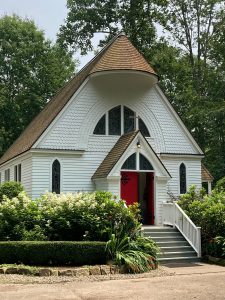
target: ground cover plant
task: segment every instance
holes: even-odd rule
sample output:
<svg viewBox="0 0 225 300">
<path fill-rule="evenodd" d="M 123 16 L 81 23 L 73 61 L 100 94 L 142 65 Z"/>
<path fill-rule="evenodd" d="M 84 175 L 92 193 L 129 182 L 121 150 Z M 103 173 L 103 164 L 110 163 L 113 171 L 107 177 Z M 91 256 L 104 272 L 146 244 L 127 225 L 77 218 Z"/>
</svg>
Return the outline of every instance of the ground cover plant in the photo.
<svg viewBox="0 0 225 300">
<path fill-rule="evenodd" d="M 202 238 L 203 254 L 213 255 L 217 255 L 219 257 L 224 257 L 225 225 L 225 190 L 222 188 L 215 188 L 210 195 L 206 195 L 205 191 L 203 189 L 197 190 L 195 186 L 192 186 L 186 194 L 181 197 L 178 203 L 185 211 L 191 219 L 196 225 L 201 227 Z"/>
</svg>

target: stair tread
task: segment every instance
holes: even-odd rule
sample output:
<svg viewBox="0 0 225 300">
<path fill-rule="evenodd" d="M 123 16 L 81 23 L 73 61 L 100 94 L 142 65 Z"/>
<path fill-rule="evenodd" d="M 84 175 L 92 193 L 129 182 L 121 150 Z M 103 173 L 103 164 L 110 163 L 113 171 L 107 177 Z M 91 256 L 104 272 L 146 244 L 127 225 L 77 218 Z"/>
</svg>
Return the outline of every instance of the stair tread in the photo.
<svg viewBox="0 0 225 300">
<path fill-rule="evenodd" d="M 159 261 L 168 260 L 183 260 L 190 259 L 199 258 L 197 256 L 195 257 L 164 257 L 158 258 Z"/>
</svg>

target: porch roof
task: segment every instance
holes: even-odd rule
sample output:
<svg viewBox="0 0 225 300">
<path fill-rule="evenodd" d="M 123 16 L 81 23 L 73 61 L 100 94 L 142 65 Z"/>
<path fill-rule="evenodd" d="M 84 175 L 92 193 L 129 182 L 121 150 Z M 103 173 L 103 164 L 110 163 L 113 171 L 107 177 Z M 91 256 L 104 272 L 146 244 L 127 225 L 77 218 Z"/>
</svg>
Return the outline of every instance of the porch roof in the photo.
<svg viewBox="0 0 225 300">
<path fill-rule="evenodd" d="M 129 133 L 122 135 L 114 146 L 102 162 L 92 177 L 92 179 L 102 178 L 106 178 L 115 165 L 118 161 L 127 148 L 136 136 L 139 131 L 134 131 Z"/>
<path fill-rule="evenodd" d="M 171 178 L 171 176 L 169 172 L 164 165 L 145 138 L 139 130 L 122 135 L 102 162 L 92 177 L 92 179 L 95 179 L 106 178 L 110 173 L 121 157 L 132 142 L 137 135 L 140 134 L 144 139 L 151 150 L 154 154 L 157 160 L 161 165 L 162 167 Z"/>
<path fill-rule="evenodd" d="M 206 168 L 204 164 L 202 164 L 201 167 L 201 172 L 202 182 L 211 182 L 215 179 L 214 178 L 207 168 Z"/>
</svg>

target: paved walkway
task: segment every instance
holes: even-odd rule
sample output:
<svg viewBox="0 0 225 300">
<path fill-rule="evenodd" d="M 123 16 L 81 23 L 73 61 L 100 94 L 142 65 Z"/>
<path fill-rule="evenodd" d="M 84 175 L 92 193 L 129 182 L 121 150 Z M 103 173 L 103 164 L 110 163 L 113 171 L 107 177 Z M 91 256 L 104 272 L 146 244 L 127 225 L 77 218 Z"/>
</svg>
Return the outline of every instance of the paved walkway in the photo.
<svg viewBox="0 0 225 300">
<path fill-rule="evenodd" d="M 31 285 L 11 284 L 0 285 L 0 300 L 40 300 L 44 299 L 49 300 L 54 299 L 94 300 L 156 300 L 203 300 L 225 300 L 225 268 L 213 265 L 199 264 L 171 265 L 163 267 L 170 272 L 174 272 L 173 276 L 146 278 L 119 280 L 113 280 L 93 282 L 84 282 L 86 281 L 55 284 L 35 284 Z"/>
</svg>

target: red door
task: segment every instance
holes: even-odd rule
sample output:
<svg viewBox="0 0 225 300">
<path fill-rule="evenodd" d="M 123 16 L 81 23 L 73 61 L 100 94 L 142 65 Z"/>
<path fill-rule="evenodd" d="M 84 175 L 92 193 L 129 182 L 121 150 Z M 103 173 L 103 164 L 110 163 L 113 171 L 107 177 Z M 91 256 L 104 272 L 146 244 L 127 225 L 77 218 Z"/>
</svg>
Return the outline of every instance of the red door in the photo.
<svg viewBox="0 0 225 300">
<path fill-rule="evenodd" d="M 129 205 L 135 203 L 133 202 L 138 202 L 138 173 L 136 172 L 121 172 L 121 199 L 125 200 L 128 206 Z"/>
<path fill-rule="evenodd" d="M 155 220 L 154 211 L 154 173 L 147 173 L 146 182 L 148 189 L 148 222 L 149 225 L 154 225 L 154 218 Z"/>
</svg>

